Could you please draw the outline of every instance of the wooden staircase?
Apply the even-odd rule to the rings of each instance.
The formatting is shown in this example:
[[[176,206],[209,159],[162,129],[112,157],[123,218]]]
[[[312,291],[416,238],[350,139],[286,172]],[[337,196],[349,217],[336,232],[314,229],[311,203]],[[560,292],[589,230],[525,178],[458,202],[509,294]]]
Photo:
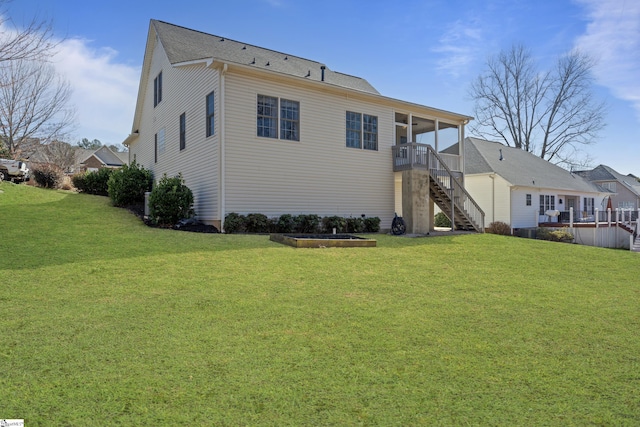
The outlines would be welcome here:
[[[430,145],[412,143],[408,144],[401,144],[393,147],[394,163],[394,171],[417,169],[428,170],[430,196],[438,207],[452,220],[452,229],[484,232],[484,212],[469,194],[446,163]]]

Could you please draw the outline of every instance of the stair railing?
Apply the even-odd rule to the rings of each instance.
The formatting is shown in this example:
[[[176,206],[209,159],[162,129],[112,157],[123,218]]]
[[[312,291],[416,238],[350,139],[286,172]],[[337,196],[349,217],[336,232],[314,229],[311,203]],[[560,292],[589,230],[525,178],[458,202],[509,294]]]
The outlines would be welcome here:
[[[484,212],[466,190],[455,177],[453,173],[432,147],[427,144],[428,156],[428,166],[430,175],[443,187],[449,191],[449,196],[454,204],[458,209],[465,213],[478,231],[484,232]],[[450,218],[453,226],[455,218]],[[453,211],[451,217],[456,217]]]

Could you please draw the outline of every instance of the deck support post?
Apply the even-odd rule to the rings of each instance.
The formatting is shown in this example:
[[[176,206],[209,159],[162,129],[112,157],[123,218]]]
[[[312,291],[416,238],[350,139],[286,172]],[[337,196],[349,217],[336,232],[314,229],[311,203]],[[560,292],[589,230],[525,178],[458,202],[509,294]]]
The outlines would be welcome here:
[[[429,184],[429,171],[414,169],[402,171],[402,212],[407,228],[406,232],[409,234],[428,234],[432,228],[433,220],[433,202],[430,197]]]

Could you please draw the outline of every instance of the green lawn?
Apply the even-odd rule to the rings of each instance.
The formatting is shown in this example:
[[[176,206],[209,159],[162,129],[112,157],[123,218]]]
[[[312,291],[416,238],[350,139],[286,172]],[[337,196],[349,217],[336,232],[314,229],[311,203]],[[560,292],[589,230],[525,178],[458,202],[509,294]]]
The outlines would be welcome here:
[[[412,239],[377,234],[378,248],[296,249],[270,242],[266,236],[196,234],[147,228],[130,213],[111,207],[107,198],[1,183],[0,194],[0,418],[24,418],[27,426],[292,425],[375,425],[636,426],[640,424],[640,253],[489,235],[463,235]]]

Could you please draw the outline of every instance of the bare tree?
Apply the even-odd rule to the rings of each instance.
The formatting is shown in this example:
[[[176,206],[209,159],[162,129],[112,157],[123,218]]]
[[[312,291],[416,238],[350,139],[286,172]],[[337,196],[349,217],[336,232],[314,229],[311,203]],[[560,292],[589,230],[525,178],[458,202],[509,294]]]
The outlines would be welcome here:
[[[0,63],[16,60],[44,60],[52,56],[58,43],[54,38],[52,22],[41,20],[35,17],[24,26],[11,25],[11,29],[8,24],[15,24],[12,20],[4,17],[8,16],[6,4],[10,3],[10,0],[0,0]]]
[[[587,163],[590,159],[582,151],[585,145],[595,142],[599,131],[604,127],[605,105],[594,100],[591,89],[592,81],[591,73],[594,63],[588,56],[574,50],[559,58],[553,70],[540,72],[528,48],[518,45],[489,59],[486,70],[472,83],[469,93],[475,102],[474,113],[476,121],[470,128],[472,133],[490,139],[497,139],[509,146],[524,149],[554,163],[569,166]]]
[[[76,154],[77,148],[63,141],[53,141],[48,144],[44,145],[41,150],[43,160],[47,163],[55,164],[57,166],[64,172],[73,172],[74,167],[76,164]]]
[[[5,142],[6,148],[12,157],[29,156],[35,141],[44,144],[57,140],[64,140],[66,133],[70,131],[73,124],[75,114],[72,108],[68,107],[71,91],[69,83],[58,76],[52,65],[40,61],[12,60],[0,67],[0,138]]]

